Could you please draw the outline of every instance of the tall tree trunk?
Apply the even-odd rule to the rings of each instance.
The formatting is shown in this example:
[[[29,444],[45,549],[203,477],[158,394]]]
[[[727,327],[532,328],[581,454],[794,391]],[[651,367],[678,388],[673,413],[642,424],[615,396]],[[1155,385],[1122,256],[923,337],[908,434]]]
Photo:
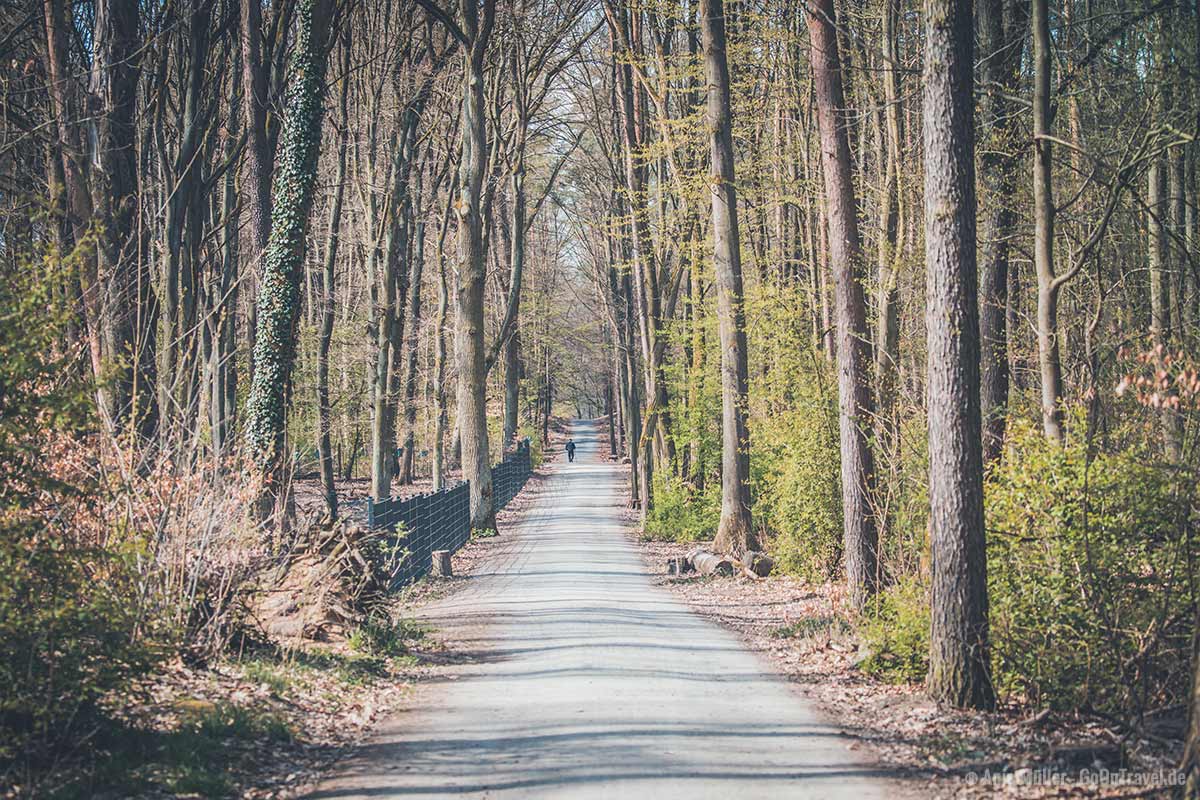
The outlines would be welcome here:
[[[1019,119],[1009,98],[1016,95],[1025,38],[1024,26],[1028,18],[1028,0],[982,0],[979,10],[980,41],[983,51],[981,71],[985,83],[981,99],[981,113],[986,145],[980,155],[981,178],[988,192],[983,218],[982,266],[980,280],[981,406],[985,463],[990,463],[1000,456],[1005,435],[1010,376],[1009,367],[1008,293],[1011,241],[1016,222],[1012,201],[1018,186],[1017,154],[1020,148],[1018,124]]]
[[[1051,63],[1052,59],[1047,0],[1032,0],[1033,57],[1034,61],[1033,131],[1034,139],[1033,180],[1035,231],[1034,258],[1038,284],[1037,328],[1043,426],[1045,435],[1053,441],[1062,442],[1064,437],[1061,403],[1063,388],[1057,308],[1061,285],[1055,273],[1054,260],[1054,237],[1055,211],[1053,191],[1051,130]]]
[[[878,281],[877,294],[875,348],[877,435],[878,446],[891,469],[898,468],[895,459],[899,420],[896,407],[899,364],[899,343],[900,301],[898,277],[903,251],[903,237],[902,194],[900,190],[901,148],[902,137],[899,77],[900,68],[896,27],[899,13],[899,0],[883,0],[883,78],[885,109],[884,139],[886,146],[883,190],[881,194],[880,221],[882,230],[879,239],[877,266]],[[886,515],[880,521],[886,539]]]
[[[931,566],[932,573],[929,690],[936,701],[957,707],[990,708],[995,704],[988,664],[988,611],[984,531],[977,288],[973,76],[972,0],[927,0],[924,93],[925,209],[927,283],[928,411]]]
[[[334,193],[329,214],[329,227],[322,273],[321,323],[319,332],[317,376],[318,426],[318,448],[321,474],[326,503],[331,519],[338,518],[338,501],[334,475],[334,467],[331,443],[331,408],[329,392],[329,356],[335,317],[335,288],[336,266],[340,240],[340,226],[345,190],[348,141],[348,117],[350,42],[348,37],[343,45],[344,49],[340,90],[337,164],[334,182]]]
[[[729,73],[727,64],[723,0],[703,0],[701,7],[701,28],[707,90],[707,124],[710,141],[712,213],[714,248],[714,265],[721,347],[722,418],[722,505],[720,521],[714,547],[719,551],[742,557],[747,550],[757,550],[759,546],[752,526],[749,484],[750,437],[747,425],[748,377],[743,290],[733,149]]]
[[[416,416],[417,363],[419,350],[419,339],[422,310],[422,284],[425,250],[424,246],[425,224],[423,219],[417,218],[413,233],[413,250],[408,310],[409,324],[409,341],[403,381],[404,438],[399,478],[401,484],[411,484],[414,480],[414,459]],[[417,175],[418,188],[414,195],[421,197],[420,183],[422,177]],[[434,190],[436,196],[438,187],[435,183]]]
[[[1151,336],[1154,344],[1166,349],[1171,347],[1173,338],[1172,289],[1169,268],[1167,224],[1172,211],[1171,204],[1166,196],[1168,163],[1161,158],[1151,160],[1147,175],[1147,197],[1148,265],[1151,307]],[[1177,411],[1165,405],[1159,412],[1162,421],[1163,443],[1166,456],[1173,464],[1182,456]]]
[[[138,4],[99,0],[94,4],[93,55],[89,90],[94,111],[90,116],[91,200],[96,239],[95,291],[99,307],[98,328],[102,357],[100,399],[100,412],[113,431],[151,439],[157,425],[158,406],[155,397],[155,332],[157,325],[157,302],[153,293],[149,265],[145,261],[136,228],[138,202],[135,106],[141,48]]]
[[[267,127],[269,73],[270,65],[264,58],[262,45],[263,29],[261,0],[240,0],[240,44],[241,54],[244,124],[246,128],[247,141],[244,163],[246,189],[243,193],[248,212],[250,237],[253,244],[255,261],[266,247],[271,228],[271,184],[273,169],[273,159]]]
[[[286,118],[274,190],[274,213],[258,298],[257,333],[255,344],[255,369],[247,405],[247,435],[250,454],[265,483],[256,509],[261,520],[282,510],[279,501],[285,499],[285,433],[296,348],[296,334],[308,223],[314,194],[324,106],[323,99],[327,54],[324,39],[331,27],[332,3],[328,0],[299,0],[296,39],[290,71],[294,82],[288,89]]]
[[[837,328],[836,341],[839,393],[841,462],[846,572],[853,606],[861,609],[877,589],[877,532],[872,501],[875,480],[873,456],[867,439],[873,411],[869,377],[868,333],[863,285],[864,269],[847,131],[841,67],[836,34],[833,0],[817,0],[807,12],[812,54],[811,58],[816,94],[825,185],[829,251],[834,281]]]
[[[618,63],[617,74],[621,146],[630,217],[630,228],[634,277],[634,300],[641,342],[645,411],[642,435],[638,445],[642,448],[640,480],[642,491],[641,515],[643,526],[647,514],[653,505],[652,482],[654,442],[661,435],[663,460],[669,465],[675,461],[674,443],[670,433],[669,399],[664,371],[664,354],[665,336],[660,329],[663,314],[659,267],[654,251],[648,219],[649,204],[647,188],[648,172],[645,157],[640,155],[646,135],[644,102],[638,104],[631,66]],[[630,32],[624,10],[609,8],[609,14],[614,40],[638,42],[636,31]],[[616,26],[625,26],[623,33],[616,30]]]
[[[445,247],[456,192],[450,189],[440,225],[437,251],[438,267],[438,302],[435,321],[433,380],[432,390],[434,410],[434,435],[432,459],[432,484],[435,492],[444,488],[445,472],[445,441],[448,416],[446,382],[446,331],[450,300]]]
[[[481,20],[479,4],[474,0],[462,0],[460,10],[465,35],[462,116],[462,157],[460,166],[457,209],[459,224],[459,269],[456,329],[456,362],[458,377],[458,414],[464,477],[470,481],[471,529],[496,529],[487,422],[486,396],[484,294],[486,271],[481,196],[488,165],[484,84],[485,55],[494,22],[495,0],[484,0]]]
[[[509,296],[505,319],[502,323],[500,334],[504,338],[504,411],[501,448],[507,447],[515,439],[517,427],[517,408],[519,396],[520,362],[520,341],[518,329],[518,316],[525,257],[526,229],[525,151],[524,128],[529,124],[523,113],[518,111],[515,165],[511,181],[512,200],[511,219],[511,253],[509,283]]]

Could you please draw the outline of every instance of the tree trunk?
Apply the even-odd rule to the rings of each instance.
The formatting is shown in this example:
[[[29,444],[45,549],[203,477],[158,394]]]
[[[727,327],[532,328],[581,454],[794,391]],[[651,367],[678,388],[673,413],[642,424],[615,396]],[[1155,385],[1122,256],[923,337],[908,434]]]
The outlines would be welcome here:
[[[829,250],[834,281],[837,324],[836,349],[839,391],[841,463],[846,571],[853,606],[861,609],[877,589],[877,532],[872,505],[874,486],[874,463],[867,436],[873,413],[869,379],[868,334],[863,286],[863,265],[847,133],[841,69],[835,26],[833,0],[816,0],[808,16],[824,175]]]
[[[926,52],[924,76],[925,223],[927,284],[928,416],[931,565],[932,572],[929,689],[935,701],[957,707],[990,708],[994,705],[988,662],[988,610],[984,532],[977,289],[973,77],[972,0],[928,0],[926,18]]]
[[[267,245],[271,227],[271,184],[273,169],[273,158],[267,128],[269,63],[265,61],[262,52],[262,0],[240,0],[241,29],[240,34],[244,123],[246,127],[247,141],[244,159],[245,179],[244,201],[248,209],[250,238],[253,244],[255,262]]]
[[[1151,335],[1154,345],[1167,349],[1171,347],[1173,330],[1172,291],[1168,260],[1169,253],[1166,220],[1170,218],[1171,204],[1164,195],[1168,183],[1163,159],[1156,158],[1151,161],[1147,174],[1147,197],[1148,265],[1151,307]],[[1165,405],[1159,412],[1162,424],[1164,450],[1168,460],[1175,464],[1182,455],[1177,411]]]
[[[1062,442],[1064,438],[1061,406],[1063,387],[1057,314],[1060,285],[1056,278],[1053,258],[1055,214],[1052,172],[1052,146],[1050,138],[1051,102],[1051,47],[1047,0],[1032,0],[1034,73],[1033,122],[1034,147],[1033,180],[1035,231],[1034,258],[1038,284],[1037,328],[1043,426],[1045,435],[1053,441]]]
[[[274,218],[266,252],[258,302],[255,369],[247,406],[247,435],[250,454],[264,481],[257,509],[260,520],[279,512],[284,478],[286,418],[290,395],[307,230],[314,193],[324,105],[322,99],[327,58],[323,39],[331,28],[332,5],[329,0],[299,0],[297,34],[290,72],[294,81],[288,90],[286,119],[274,191]]]
[[[895,471],[898,467],[895,459],[899,420],[896,407],[899,364],[900,301],[898,275],[902,261],[904,232],[900,183],[902,127],[898,43],[896,30],[899,0],[883,0],[883,79],[885,110],[885,154],[884,181],[880,211],[881,232],[879,238],[877,265],[878,284],[877,290],[875,352],[877,435],[878,446],[888,467]],[[880,519],[881,527],[886,540],[886,519]]]
[[[461,14],[467,39],[464,55],[462,118],[462,153],[458,189],[459,251],[460,255],[456,328],[456,357],[458,377],[458,414],[464,477],[470,481],[471,528],[475,530],[494,530],[496,526],[489,451],[486,405],[484,290],[486,273],[481,196],[488,165],[484,84],[485,54],[494,19],[495,0],[484,0],[482,21],[479,4],[474,0],[461,0]]]
[[[979,10],[980,41],[984,51],[981,69],[985,84],[981,99],[981,116],[986,138],[980,157],[981,178],[988,191],[987,203],[984,209],[981,276],[980,280],[981,404],[985,464],[999,457],[1004,441],[1010,377],[1009,366],[1008,292],[1011,240],[1017,220],[1011,202],[1018,189],[1016,155],[1020,150],[1018,117],[1009,98],[1018,92],[1019,70],[1025,43],[1024,24],[1028,17],[1028,0],[982,0]]]
[[[142,48],[137,4],[99,0],[94,4],[93,55],[89,89],[92,109],[88,113],[90,159],[93,165],[90,185],[92,218],[96,225],[94,302],[98,302],[97,330],[102,361],[97,378],[103,378],[99,394],[101,414],[111,431],[151,439],[157,426],[158,405],[155,396],[155,331],[157,327],[157,304],[148,262],[144,259],[136,224],[138,202],[135,104]]]
[[[323,269],[321,315],[318,345],[317,384],[318,418],[318,448],[321,474],[326,503],[331,519],[338,518],[338,501],[334,476],[333,455],[331,445],[331,409],[329,393],[329,355],[335,318],[335,273],[340,240],[340,226],[345,190],[348,141],[348,112],[350,41],[345,41],[339,105],[340,117],[337,164],[334,182],[334,193],[329,214],[329,227]]]
[[[702,44],[707,87],[707,126],[710,139],[712,214],[714,246],[714,266],[721,348],[722,420],[722,511],[714,548],[740,559],[747,550],[757,550],[759,546],[752,526],[749,484],[748,375],[737,201],[735,181],[729,76],[726,54],[723,0],[703,0],[701,7]]]
[[[417,366],[422,305],[421,295],[424,260],[425,222],[419,218],[415,224],[408,313],[410,334],[403,382],[404,392],[403,405],[405,426],[399,480],[404,485],[414,483],[414,458],[416,415]],[[421,193],[419,189],[415,194],[419,197]],[[434,185],[435,196],[438,187]]]
[[[432,390],[434,409],[434,435],[432,461],[432,483],[434,492],[444,488],[445,474],[445,441],[448,418],[446,382],[446,327],[449,309],[449,286],[445,245],[456,192],[450,189],[440,225],[437,251],[438,267],[438,302],[435,322],[433,380]]]

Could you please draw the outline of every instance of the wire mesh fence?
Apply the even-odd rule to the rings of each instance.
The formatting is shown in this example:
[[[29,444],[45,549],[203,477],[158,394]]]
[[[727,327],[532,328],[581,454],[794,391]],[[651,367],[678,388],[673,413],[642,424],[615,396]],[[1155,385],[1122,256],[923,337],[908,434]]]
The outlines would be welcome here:
[[[395,545],[402,554],[393,577],[392,588],[398,589],[419,579],[431,572],[432,552],[440,550],[457,551],[470,539],[470,481],[463,481],[451,488],[401,499],[366,500],[368,525],[371,529],[388,528],[396,532]],[[517,448],[492,468],[493,494],[497,510],[503,509],[520,491],[532,472],[530,442],[526,439],[517,444]]]

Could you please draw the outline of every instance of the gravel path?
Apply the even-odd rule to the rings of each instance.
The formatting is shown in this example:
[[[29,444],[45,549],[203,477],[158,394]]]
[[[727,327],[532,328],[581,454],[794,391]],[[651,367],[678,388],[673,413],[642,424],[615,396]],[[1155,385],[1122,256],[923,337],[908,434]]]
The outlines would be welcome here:
[[[598,426],[586,421],[575,423],[576,463],[555,463],[521,519],[501,532],[507,543],[481,573],[424,613],[446,635],[465,648],[468,658],[441,681],[422,686],[411,708],[393,719],[310,798],[446,797],[713,798],[884,798],[903,793],[901,786],[873,762],[866,747],[839,730],[742,646],[735,636],[696,615],[664,589],[653,585],[625,532],[616,500],[623,472],[596,457]]]

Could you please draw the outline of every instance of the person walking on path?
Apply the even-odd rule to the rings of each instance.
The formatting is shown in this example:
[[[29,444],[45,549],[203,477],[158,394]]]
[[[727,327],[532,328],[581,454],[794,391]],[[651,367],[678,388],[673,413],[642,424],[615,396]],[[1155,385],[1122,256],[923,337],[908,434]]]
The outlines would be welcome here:
[[[565,446],[569,461],[573,462],[574,460],[576,445],[572,439],[567,442]]]

